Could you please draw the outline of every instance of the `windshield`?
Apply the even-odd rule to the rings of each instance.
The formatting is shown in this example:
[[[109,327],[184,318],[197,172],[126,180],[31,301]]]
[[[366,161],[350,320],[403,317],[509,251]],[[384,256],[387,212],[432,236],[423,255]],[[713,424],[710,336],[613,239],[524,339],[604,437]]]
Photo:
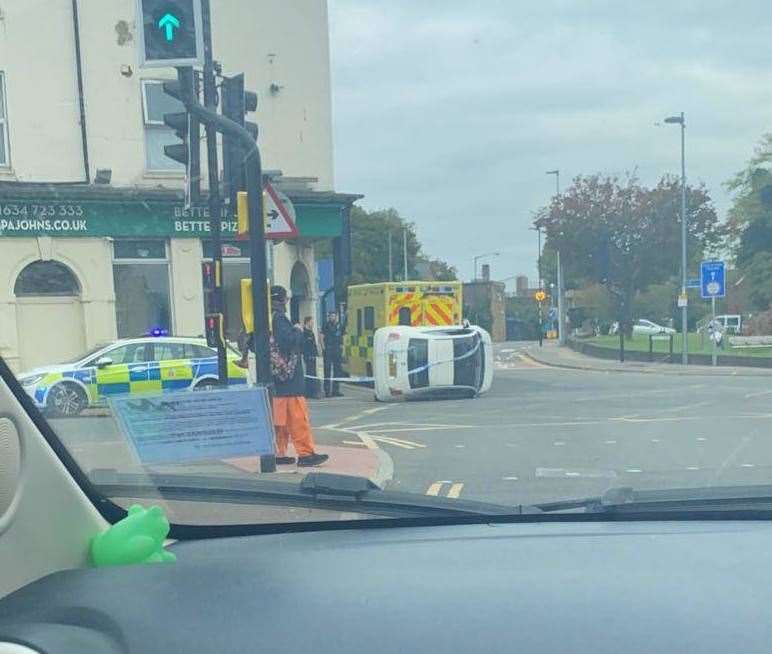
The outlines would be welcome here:
[[[441,503],[478,502],[513,507],[600,496],[611,490],[701,489],[772,484],[772,453],[766,439],[772,423],[772,148],[767,95],[768,5],[752,1],[733,13],[720,3],[666,2],[626,3],[510,2],[307,0],[303,3],[205,2],[202,22],[189,0],[77,3],[52,13],[45,2],[14,1],[0,11],[0,352],[24,394],[99,493],[121,505],[161,503],[176,523],[229,525],[398,515],[399,511],[329,504],[361,496],[336,477],[324,494],[300,487],[315,472],[369,479],[396,507],[407,495]]]

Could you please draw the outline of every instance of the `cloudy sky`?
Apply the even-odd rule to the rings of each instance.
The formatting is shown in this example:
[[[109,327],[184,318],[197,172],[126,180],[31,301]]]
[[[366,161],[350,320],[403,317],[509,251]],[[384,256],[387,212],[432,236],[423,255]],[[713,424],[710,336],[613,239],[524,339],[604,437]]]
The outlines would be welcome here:
[[[740,0],[644,1],[396,0],[329,0],[333,75],[336,178],[337,190],[363,193],[367,210],[393,206],[415,223],[426,251],[454,263],[464,278],[471,276],[473,256],[498,249],[502,255],[491,260],[493,276],[500,279],[523,272],[535,276],[536,234],[528,230],[532,214],[554,194],[554,179],[544,172],[559,167],[563,186],[577,174],[637,172],[644,182],[654,182],[662,173],[680,171],[680,144],[677,126],[655,126],[665,116],[684,110],[687,120],[687,176],[707,183],[722,217],[730,201],[720,184],[744,164],[761,134],[769,129],[772,116],[772,26],[768,2]]]

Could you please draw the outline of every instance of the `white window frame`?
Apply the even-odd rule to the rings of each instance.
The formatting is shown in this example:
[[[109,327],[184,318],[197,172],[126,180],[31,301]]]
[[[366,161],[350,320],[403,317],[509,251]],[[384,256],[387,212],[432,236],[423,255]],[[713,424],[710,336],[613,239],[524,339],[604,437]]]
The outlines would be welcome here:
[[[6,161],[0,160],[0,169],[7,169],[11,167],[10,146],[10,138],[8,125],[7,96],[7,92],[6,79],[4,71],[0,70],[0,94],[2,97],[2,102],[0,102],[0,138],[3,142]]]
[[[166,82],[174,80],[166,79],[149,78],[140,80],[141,86],[142,117],[145,146],[147,150],[147,130],[164,130],[171,134],[174,131],[164,123],[162,119],[158,120],[151,119],[149,115],[148,98],[147,87],[151,85],[161,86]],[[185,176],[186,172],[183,167],[153,168],[149,167],[149,152],[146,151],[145,168],[146,172],[155,176],[159,175],[176,178]]]

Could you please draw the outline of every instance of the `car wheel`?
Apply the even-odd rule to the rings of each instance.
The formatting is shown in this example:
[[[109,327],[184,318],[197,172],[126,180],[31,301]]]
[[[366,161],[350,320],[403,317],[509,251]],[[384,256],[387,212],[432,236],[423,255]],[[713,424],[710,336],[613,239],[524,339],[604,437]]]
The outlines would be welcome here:
[[[205,380],[200,382],[194,386],[194,391],[209,391],[218,389],[218,384],[211,380]]]
[[[77,385],[70,383],[62,383],[53,387],[49,392],[46,403],[47,410],[53,417],[73,417],[79,415],[88,405],[88,399],[86,393]]]

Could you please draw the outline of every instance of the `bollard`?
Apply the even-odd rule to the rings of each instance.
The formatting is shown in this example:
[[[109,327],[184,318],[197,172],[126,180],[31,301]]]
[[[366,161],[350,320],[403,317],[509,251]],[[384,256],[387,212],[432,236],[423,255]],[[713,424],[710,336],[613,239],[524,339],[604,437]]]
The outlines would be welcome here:
[[[674,350],[674,338],[673,334],[669,334],[669,361],[671,364],[675,362],[673,360]]]
[[[649,362],[653,362],[654,360],[653,347],[653,335],[649,334]]]

